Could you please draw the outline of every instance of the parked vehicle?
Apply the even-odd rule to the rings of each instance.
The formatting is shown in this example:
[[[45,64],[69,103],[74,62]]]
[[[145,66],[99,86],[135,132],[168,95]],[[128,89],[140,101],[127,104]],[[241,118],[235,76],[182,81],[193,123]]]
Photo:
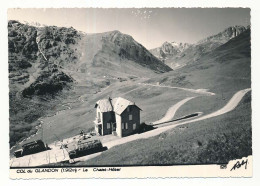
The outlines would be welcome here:
[[[13,153],[16,158],[22,157],[23,155],[22,154],[23,150],[21,149],[16,150],[14,153]]]
[[[47,150],[46,146],[45,145],[42,140],[38,140],[36,141],[30,142],[23,145],[22,148],[14,152],[14,156],[17,158],[28,155],[36,153]]]
[[[91,141],[87,139],[83,139],[73,144],[68,145],[68,149],[69,157],[72,159],[83,156],[94,153],[101,151],[103,148],[103,146],[100,140],[91,140]]]

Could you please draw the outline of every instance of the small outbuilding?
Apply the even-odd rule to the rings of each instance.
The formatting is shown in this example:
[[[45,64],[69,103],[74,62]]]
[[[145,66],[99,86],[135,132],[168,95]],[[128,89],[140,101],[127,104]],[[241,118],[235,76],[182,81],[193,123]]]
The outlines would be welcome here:
[[[96,104],[95,106],[96,110],[96,119],[94,120],[96,132],[100,134],[101,135],[105,135],[112,134],[121,137],[127,136],[135,133],[139,130],[140,126],[140,112],[141,110],[135,103],[120,97],[119,97],[111,99],[111,98],[99,100]]]

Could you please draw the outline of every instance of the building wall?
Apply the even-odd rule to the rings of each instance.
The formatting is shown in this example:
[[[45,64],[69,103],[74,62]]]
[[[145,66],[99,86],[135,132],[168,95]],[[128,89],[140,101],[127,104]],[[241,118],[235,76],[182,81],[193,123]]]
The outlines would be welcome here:
[[[99,107],[97,107],[96,112],[96,118],[98,118],[98,113],[100,113],[100,118],[102,122],[102,115]]]
[[[117,114],[115,114],[116,118],[116,130],[117,136],[122,137],[122,133],[121,122],[121,116]]]
[[[97,106],[96,112],[96,116],[98,119],[98,113],[100,113],[100,118],[102,126],[101,134],[99,135],[105,135],[112,134],[112,124],[116,122],[116,130],[117,136],[122,137],[130,135],[137,132],[139,130],[140,126],[140,110],[137,106],[133,105],[129,106],[130,110],[126,109],[125,110],[121,115],[115,114],[113,111],[109,112],[101,113],[99,108]],[[96,125],[95,127],[95,131],[99,133],[98,127]],[[129,115],[131,114],[132,116],[132,120],[129,120]],[[136,124],[136,128],[134,131],[133,127],[133,124]],[[108,128],[107,123],[110,123],[110,128]],[[125,128],[126,124],[124,123],[127,123],[128,127],[127,129]],[[122,128],[122,123],[124,124],[124,128]]]
[[[98,113],[100,113],[100,120],[102,124],[103,118],[103,114],[101,112],[99,107],[97,107],[96,110],[96,118],[94,119],[98,118]],[[95,130],[98,134],[99,132],[99,130],[98,125],[95,124]],[[103,129],[102,129],[100,135],[102,135],[103,131],[102,133]]]
[[[102,113],[102,135],[112,134],[112,123],[115,123],[115,113],[111,111],[112,112],[106,112]],[[108,128],[107,123],[110,123],[110,128]]]
[[[95,124],[95,132],[98,133],[99,133],[98,127],[99,126]]]
[[[122,134],[121,137],[127,136],[137,132],[139,130],[140,126],[140,109],[134,105],[132,105],[128,107],[132,107],[131,108],[129,112],[127,108],[121,115],[121,124],[120,126],[122,127],[122,123],[124,124],[124,128],[122,128]],[[132,120],[129,120],[129,115],[131,114],[132,116]],[[136,128],[134,131],[133,127],[133,124],[136,124]],[[128,127],[126,130],[125,126],[125,123],[127,123]]]

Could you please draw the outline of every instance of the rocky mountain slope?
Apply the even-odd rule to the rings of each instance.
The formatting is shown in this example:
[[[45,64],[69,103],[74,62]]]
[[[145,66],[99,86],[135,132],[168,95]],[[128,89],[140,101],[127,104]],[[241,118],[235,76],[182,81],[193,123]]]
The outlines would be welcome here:
[[[213,50],[227,42],[231,39],[237,36],[245,31],[247,29],[243,26],[232,26],[219,33],[215,35],[213,35],[201,40],[194,44],[180,43],[171,43],[165,42],[161,47],[150,50],[153,55],[154,55],[163,61],[169,66],[174,69],[180,68],[184,66],[188,63],[191,63],[199,60],[202,55],[207,53]]]
[[[36,24],[25,24],[11,20],[8,24],[9,71],[9,79],[10,117],[10,142],[11,146],[18,141],[36,132],[35,126],[39,124],[37,119],[51,112],[55,112],[61,103],[70,93],[63,93],[75,91],[73,95],[81,96],[82,87],[86,87],[86,90],[90,95],[109,85],[113,81],[123,81],[128,78],[145,77],[149,77],[155,74],[171,71],[171,69],[155,57],[145,48],[130,36],[117,31],[89,35],[78,31],[73,28],[69,28],[52,26],[47,26]]]
[[[185,43],[170,42],[170,43],[166,41],[166,42],[163,43],[162,46],[154,49],[151,49],[150,51],[153,55],[162,60],[165,60],[169,58],[174,57],[181,54],[181,53],[189,47],[191,46],[191,44]]]
[[[124,34],[118,31],[114,31],[106,34],[102,37],[103,42],[103,46],[102,50],[107,51],[108,47],[111,47],[111,44],[114,49],[115,47],[114,52],[122,58],[125,59],[131,60],[137,63],[142,66],[149,68],[155,71],[156,72],[166,72],[172,70],[167,66],[165,65],[151,54],[147,49],[140,44],[135,41],[131,36]]]
[[[71,28],[45,27],[39,28],[26,24],[22,24],[17,21],[9,21],[8,23],[9,75],[9,92],[10,114],[10,144],[11,146],[17,141],[36,132],[35,125],[37,125],[36,120],[48,111],[57,101],[49,101],[45,102],[40,100],[50,99],[63,89],[68,89],[72,86],[73,79],[68,75],[63,72],[59,65],[58,55],[62,55],[69,60],[76,60],[71,55],[70,45],[75,44],[78,38],[75,29]]]
[[[176,86],[186,87],[193,88],[197,89],[202,88],[208,89],[216,93],[238,90],[245,88],[250,87],[251,83],[251,69],[250,65],[251,59],[251,30],[249,27],[248,29],[236,37],[232,38],[226,43],[205,54],[201,56],[200,60],[195,63],[189,63],[182,68],[168,73],[163,74],[149,80],[148,79],[148,83],[158,83],[163,85]]]

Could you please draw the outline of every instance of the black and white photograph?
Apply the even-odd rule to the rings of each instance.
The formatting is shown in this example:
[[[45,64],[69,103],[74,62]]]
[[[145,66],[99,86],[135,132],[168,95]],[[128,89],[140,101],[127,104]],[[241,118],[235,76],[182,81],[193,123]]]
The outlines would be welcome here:
[[[94,171],[115,171],[125,167],[170,167],[203,165],[207,166],[214,165],[220,170],[225,169],[230,172],[238,170],[252,170],[252,162],[248,163],[252,153],[251,60],[251,8],[239,8],[33,8],[9,8],[7,12],[8,44],[9,113],[9,169],[37,168],[41,171],[52,171],[66,166],[72,170],[76,167],[95,167]],[[231,160],[236,162],[230,165]]]

